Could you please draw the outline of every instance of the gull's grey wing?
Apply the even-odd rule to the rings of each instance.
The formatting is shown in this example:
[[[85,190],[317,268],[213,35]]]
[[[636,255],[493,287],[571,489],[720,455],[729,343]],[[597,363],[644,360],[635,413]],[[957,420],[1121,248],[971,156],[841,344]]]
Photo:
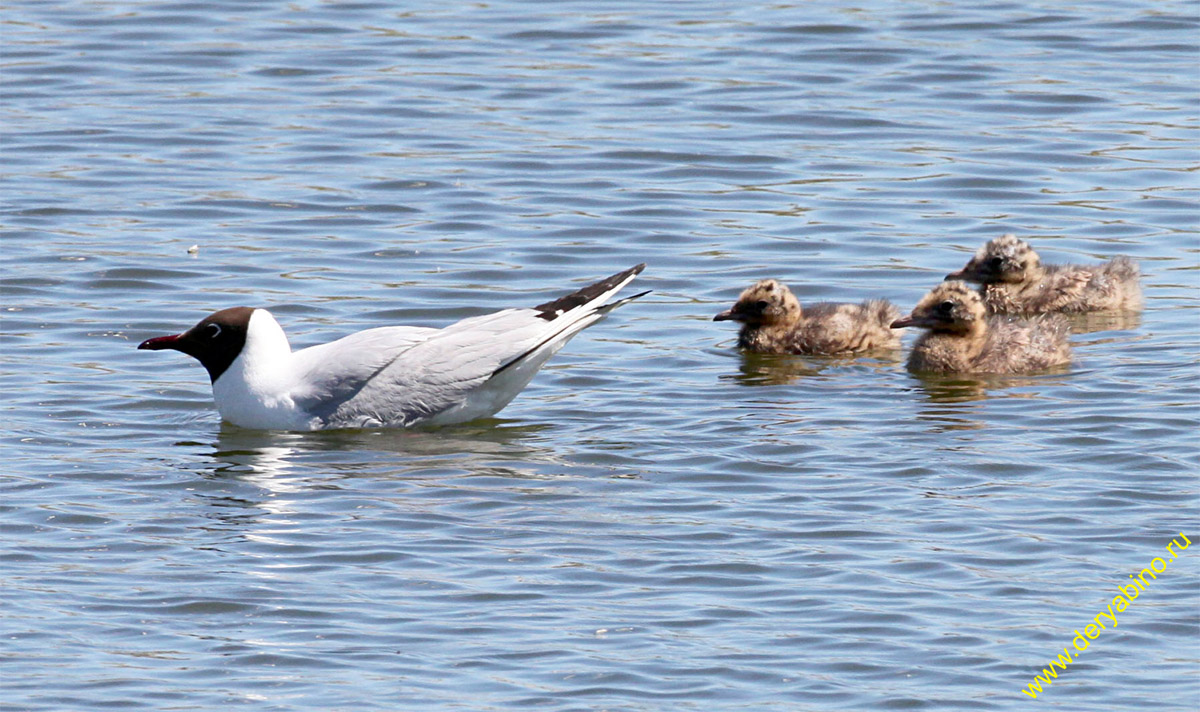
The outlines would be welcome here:
[[[367,424],[408,425],[428,420],[449,410],[468,407],[472,399],[498,371],[559,333],[568,325],[548,322],[532,309],[511,309],[487,315],[466,319],[449,326],[399,354],[375,375],[350,399],[329,415],[333,422],[360,425]],[[495,397],[481,409],[495,412],[516,394],[491,394]],[[566,335],[553,346],[555,352],[570,336]]]
[[[486,315],[465,319],[440,330],[400,353],[373,377],[353,396],[328,416],[330,421],[348,427],[370,424],[409,425],[420,422],[460,422],[493,414],[505,406],[532,378],[536,371],[574,335],[603,317],[606,313],[641,294],[606,305],[602,302],[620,290],[645,267],[641,264],[562,298],[531,309],[509,309]]]
[[[358,393],[373,378],[406,351],[432,337],[439,329],[423,327],[399,326],[368,329],[329,343],[306,348],[295,352],[293,358],[301,384],[291,394],[297,405],[309,413],[323,420]]]

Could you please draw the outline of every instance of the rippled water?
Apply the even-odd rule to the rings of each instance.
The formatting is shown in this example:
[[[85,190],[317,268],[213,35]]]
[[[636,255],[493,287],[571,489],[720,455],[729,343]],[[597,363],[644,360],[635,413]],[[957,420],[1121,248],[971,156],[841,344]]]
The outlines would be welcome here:
[[[806,4],[500,2],[472,5],[364,3],[16,3],[3,16],[3,373],[6,470],[1,476],[4,698],[6,709],[520,710],[1195,709],[1200,702],[1197,601],[1200,550],[1186,552],[1034,702],[1020,691],[1181,531],[1196,539],[1198,437],[1198,6],[1195,2],[865,3],[843,9]],[[386,323],[436,325],[503,307],[534,304],[643,260],[651,265],[637,284],[655,291],[574,340],[497,420],[437,431],[292,434],[241,430],[218,422],[204,371],[180,355],[134,351],[140,339],[184,328],[217,307],[269,306],[300,346]],[[1143,263],[1148,307],[1137,317],[1077,319],[1076,362],[1063,372],[1008,379],[918,379],[893,360],[739,356],[729,325],[710,322],[751,280],[772,275],[793,284],[801,299],[887,297],[906,309],[985,240],[1009,230],[1029,238],[1049,261],[1091,261],[1127,253]]]

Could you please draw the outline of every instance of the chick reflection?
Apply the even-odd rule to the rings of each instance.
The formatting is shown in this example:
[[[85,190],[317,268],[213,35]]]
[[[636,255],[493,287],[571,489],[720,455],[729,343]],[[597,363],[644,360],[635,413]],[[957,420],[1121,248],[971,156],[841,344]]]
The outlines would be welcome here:
[[[795,382],[806,376],[820,375],[821,369],[815,367],[804,359],[793,356],[772,354],[761,354],[750,352],[743,352],[740,356],[738,373],[723,375],[719,378],[733,380],[742,385],[750,386],[783,385]]]
[[[977,401],[1015,389],[1029,387],[1042,391],[1057,384],[1053,376],[1070,372],[1067,367],[1061,366],[1048,373],[1044,373],[1034,376],[986,374],[975,375],[953,374],[943,374],[923,372],[910,374],[930,402],[943,403]],[[1003,393],[1010,397],[1017,394]]]
[[[1040,393],[1058,383],[1053,377],[1046,375],[1035,376],[943,374],[925,372],[910,374],[929,403],[917,413],[916,419],[932,423],[934,432],[983,429],[985,423],[975,416],[983,412],[983,401],[997,397],[1014,398],[1040,398]],[[1016,389],[1031,388],[1033,393],[1022,393]],[[1062,366],[1058,371],[1065,373],[1069,370]]]
[[[1141,325],[1142,311],[1103,311],[1101,312],[1090,312],[1065,315],[1069,322],[1072,333],[1077,334],[1084,334],[1103,331],[1126,331],[1138,329]]]
[[[935,433],[983,429],[984,423],[978,417],[983,411],[982,401],[987,398],[987,385],[984,379],[966,376],[921,373],[913,375],[918,383],[918,390],[923,392],[928,402],[917,411],[916,420],[930,424],[929,431]]]
[[[799,356],[784,354],[763,354],[745,351],[740,353],[739,373],[724,375],[719,378],[733,380],[742,385],[755,386],[788,385],[807,377],[821,376],[827,369],[853,365],[859,367],[866,366],[880,370],[893,368],[900,360],[900,351],[879,351],[875,358],[843,356]]]
[[[934,403],[956,403],[982,400],[987,397],[989,384],[994,378],[986,376],[974,376],[958,374],[942,374],[931,372],[916,372],[911,374],[918,384],[918,390],[922,392],[928,401]]]

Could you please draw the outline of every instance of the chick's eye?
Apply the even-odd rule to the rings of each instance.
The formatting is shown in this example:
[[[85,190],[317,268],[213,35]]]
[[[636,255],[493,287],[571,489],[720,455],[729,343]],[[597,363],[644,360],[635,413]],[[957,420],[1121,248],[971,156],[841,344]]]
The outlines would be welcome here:
[[[216,323],[207,325],[205,331],[209,338],[214,339],[220,336],[222,330],[220,326]]]
[[[762,311],[766,310],[769,306],[769,302],[764,300],[756,301],[755,307],[758,311]]]
[[[987,265],[990,269],[998,270],[1002,266],[1003,262],[1002,258],[998,257],[993,257],[988,260]]]
[[[948,314],[952,312],[956,305],[956,303],[948,300],[944,301],[937,306],[938,311],[943,314]]]

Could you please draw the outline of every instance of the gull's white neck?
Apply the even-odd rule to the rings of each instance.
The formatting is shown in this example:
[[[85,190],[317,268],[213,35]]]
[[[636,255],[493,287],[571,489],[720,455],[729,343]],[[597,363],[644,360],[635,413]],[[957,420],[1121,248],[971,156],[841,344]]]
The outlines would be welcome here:
[[[214,401],[223,418],[239,426],[262,429],[308,429],[310,418],[297,408],[290,394],[294,387],[296,378],[292,364],[292,352],[285,333],[270,313],[263,309],[254,309],[248,324],[245,343],[238,356],[213,384]]]

